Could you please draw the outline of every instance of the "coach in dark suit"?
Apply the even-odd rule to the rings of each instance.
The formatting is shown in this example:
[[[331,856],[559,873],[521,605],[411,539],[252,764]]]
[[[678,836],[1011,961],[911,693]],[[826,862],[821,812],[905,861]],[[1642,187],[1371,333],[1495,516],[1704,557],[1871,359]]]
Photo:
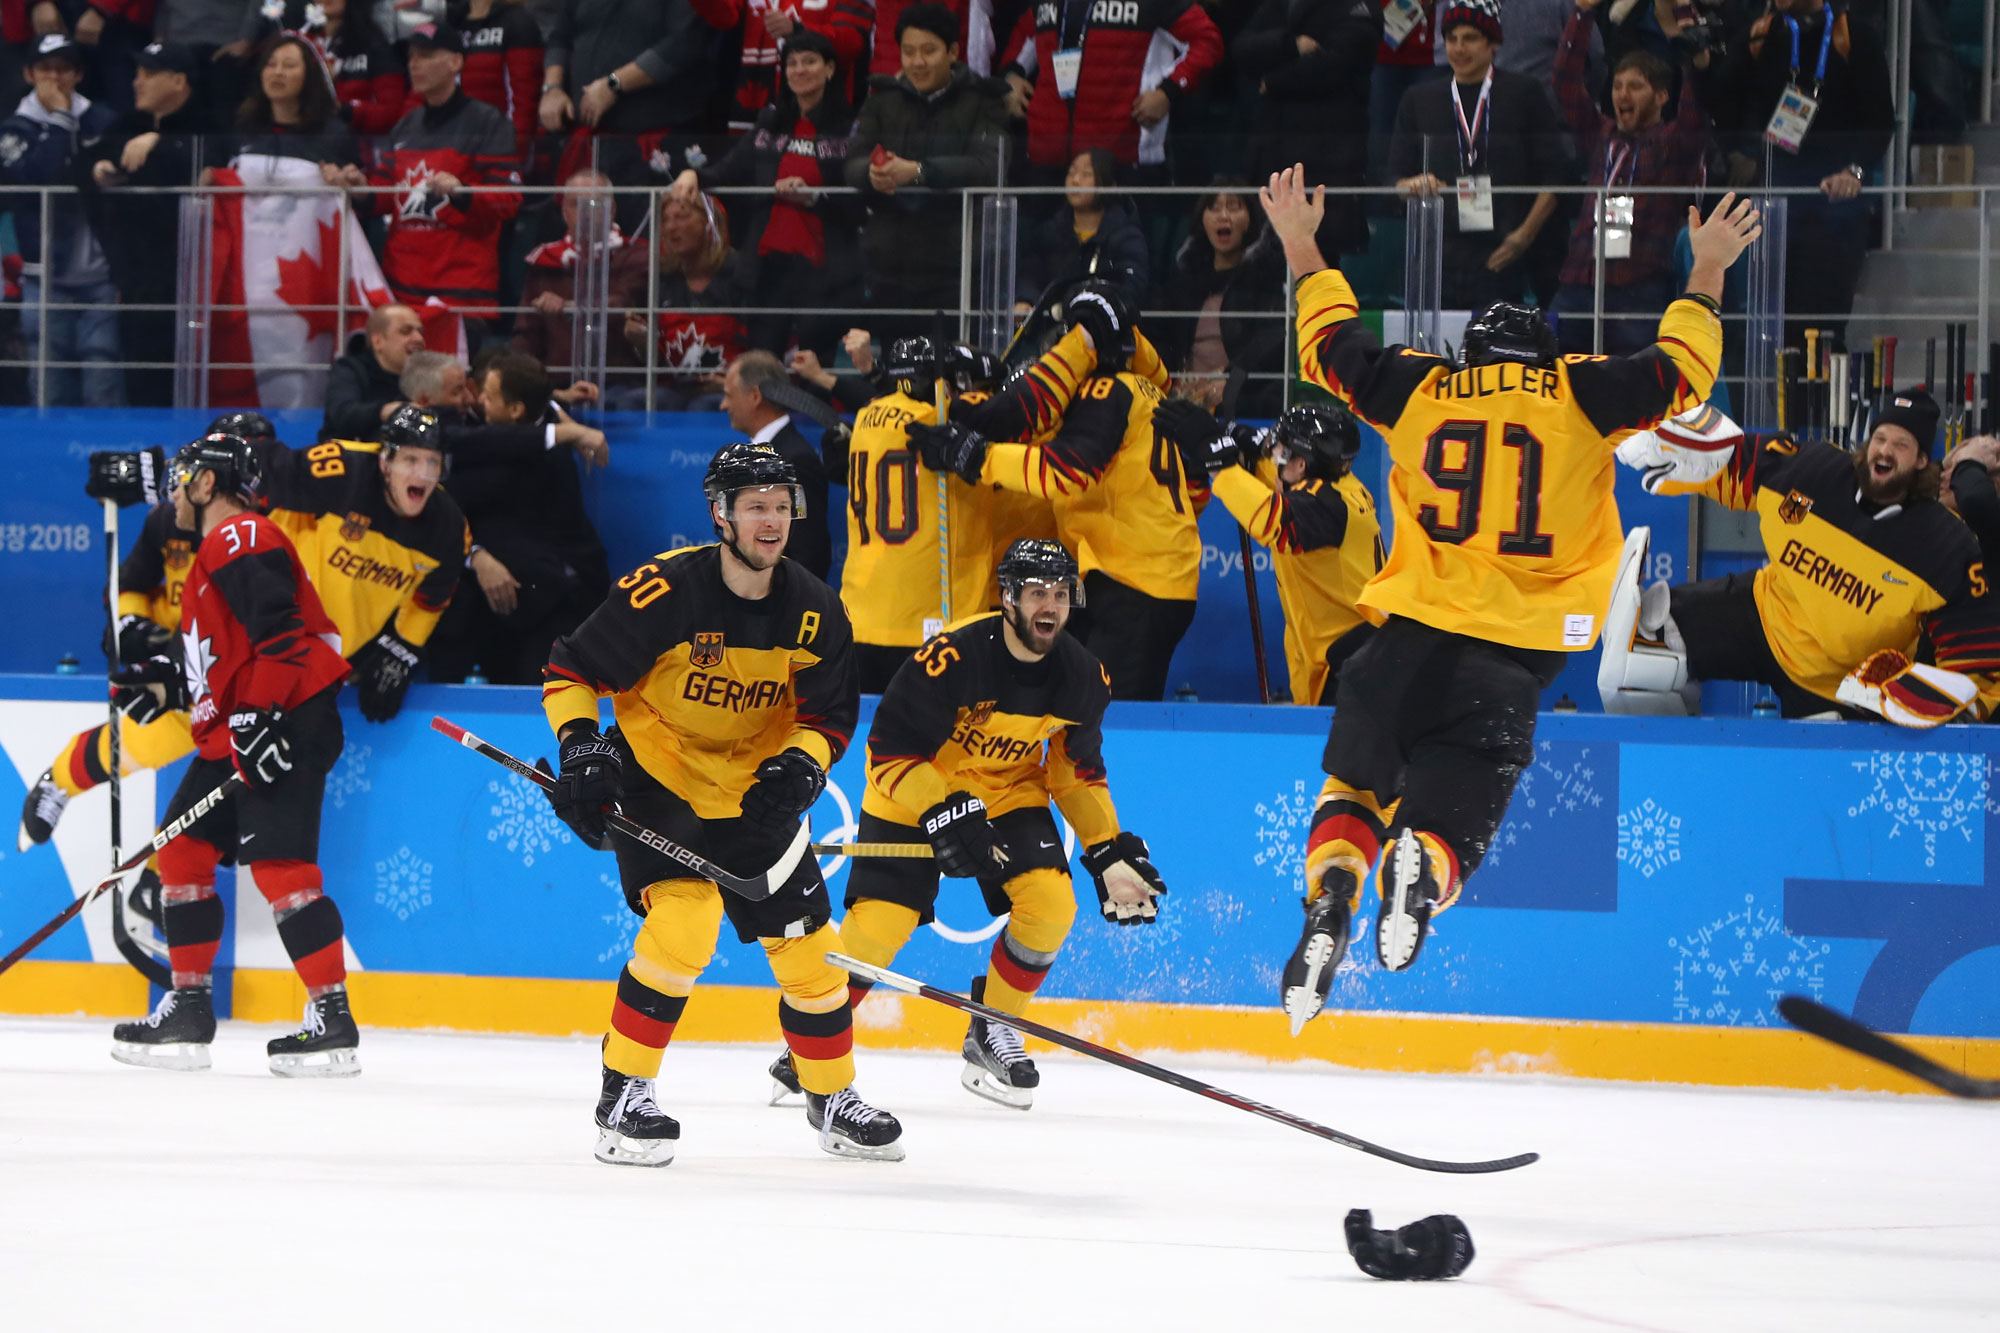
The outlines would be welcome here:
[[[785,554],[824,580],[829,576],[832,555],[828,507],[828,479],[819,453],[792,423],[789,414],[766,397],[768,387],[790,385],[789,375],[777,358],[767,351],[746,352],[730,363],[725,374],[722,403],[733,427],[754,442],[771,444],[794,467],[805,497],[806,517],[794,521]]]

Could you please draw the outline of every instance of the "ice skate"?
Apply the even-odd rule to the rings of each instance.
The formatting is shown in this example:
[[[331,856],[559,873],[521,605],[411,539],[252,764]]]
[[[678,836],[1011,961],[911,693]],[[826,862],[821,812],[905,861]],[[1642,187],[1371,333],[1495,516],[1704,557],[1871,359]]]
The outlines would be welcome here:
[[[1335,973],[1346,953],[1356,884],[1354,873],[1336,867],[1328,869],[1321,881],[1322,894],[1305,904],[1305,921],[1301,937],[1281,976],[1281,1003],[1296,1038],[1309,1020],[1323,1008]]]
[[[70,795],[54,781],[52,770],[45,770],[29,788],[23,803],[21,822],[17,840],[18,850],[24,853],[34,847],[48,842],[70,799]]]
[[[336,990],[306,1003],[301,1030],[267,1043],[270,1071],[281,1077],[297,1078],[320,1077],[352,1077],[362,1072],[358,1060],[358,1030],[351,1015],[346,990]]]
[[[868,1105],[850,1086],[827,1096],[805,1091],[807,1121],[820,1135],[820,1145],[825,1152],[838,1156],[881,1161],[900,1161],[906,1156],[900,1143],[901,1125],[893,1115]]]
[[[210,1047],[217,1030],[209,987],[186,987],[165,992],[154,1011],[147,1018],[115,1025],[112,1058],[128,1065],[188,1071],[208,1070],[211,1066]]]
[[[668,1165],[673,1159],[680,1132],[679,1123],[663,1112],[654,1099],[654,1080],[631,1077],[605,1067],[602,1071],[602,1090],[594,1119],[599,1131],[594,1157],[608,1164],[656,1167]]]
[[[1039,1074],[1033,1061],[1026,1055],[1020,1034],[1014,1028],[974,1014],[963,1047],[965,1065],[961,1072],[961,1083],[968,1091],[998,1104],[1025,1111],[1032,1107],[1033,1091],[1039,1084]],[[985,976],[972,981],[971,998],[983,1003]]]
[[[790,1050],[785,1050],[773,1061],[768,1071],[773,1082],[768,1105],[778,1106],[789,1096],[802,1095],[803,1089],[798,1079]]]
[[[1442,903],[1447,906],[1457,887],[1440,882],[1451,874],[1448,869],[1436,865],[1413,830],[1404,828],[1389,849],[1381,865],[1378,881],[1379,902],[1376,936],[1377,957],[1383,967],[1394,972],[1408,969],[1413,963],[1425,939],[1432,914]]]

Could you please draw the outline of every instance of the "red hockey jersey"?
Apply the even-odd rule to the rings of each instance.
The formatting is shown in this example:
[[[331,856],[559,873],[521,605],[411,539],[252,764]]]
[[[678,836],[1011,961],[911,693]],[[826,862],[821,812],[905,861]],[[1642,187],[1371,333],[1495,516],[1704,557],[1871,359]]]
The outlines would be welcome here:
[[[545,43],[540,29],[524,8],[514,3],[496,3],[485,19],[472,19],[469,4],[461,2],[448,6],[448,19],[462,34],[465,50],[459,85],[467,95],[500,111],[514,127],[517,153],[524,154],[536,129]]]
[[[1167,120],[1143,130],[1132,118],[1132,103],[1140,93],[1160,88],[1173,100],[1197,87],[1221,61],[1224,46],[1218,30],[1203,8],[1189,0],[1081,0],[1037,0],[1022,16],[1007,45],[1002,68],[1016,70],[1035,82],[1035,91],[1028,110],[1028,155],[1034,165],[1064,167],[1080,152],[1099,147],[1110,150],[1121,164],[1164,162]],[[1062,97],[1051,64],[1059,47],[1080,46],[1083,54],[1073,97]]]
[[[229,715],[243,708],[290,709],[346,678],[350,668],[340,652],[338,629],[325,612],[290,541],[276,524],[260,514],[245,513],[218,526],[201,542],[182,592],[181,647],[189,694],[193,737],[203,758],[220,759],[232,754]]]
[[[438,108],[420,104],[403,117],[380,148],[371,178],[378,187],[376,209],[391,216],[382,256],[383,271],[397,300],[419,308],[432,298],[460,311],[487,311],[497,306],[500,228],[520,207],[513,127],[496,109],[460,91]],[[429,186],[439,174],[450,174],[463,185],[516,187],[493,192],[459,192],[449,198]]]

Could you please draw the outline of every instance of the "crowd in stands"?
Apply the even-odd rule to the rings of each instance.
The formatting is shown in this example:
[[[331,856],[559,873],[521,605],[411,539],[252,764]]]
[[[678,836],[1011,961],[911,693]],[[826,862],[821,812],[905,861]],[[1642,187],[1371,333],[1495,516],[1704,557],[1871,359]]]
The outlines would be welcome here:
[[[1677,246],[1689,202],[1758,181],[1814,189],[1793,202],[1790,305],[1836,328],[1850,304],[1872,210],[1859,187],[1878,174],[1894,125],[1880,0],[1001,0],[549,0],[382,0],[0,0],[0,85],[20,74],[21,100],[0,128],[0,185],[76,185],[46,210],[35,192],[0,195],[16,308],[0,359],[67,362],[45,388],[52,405],[171,402],[172,312],[174,298],[176,199],[120,192],[212,181],[219,170],[350,193],[397,302],[465,317],[466,354],[506,344],[568,375],[577,198],[607,187],[656,186],[652,216],[639,193],[617,195],[610,303],[631,313],[611,329],[605,375],[610,406],[644,401],[649,364],[658,407],[716,408],[732,361],[750,349],[834,366],[857,306],[880,341],[932,329],[932,311],[961,305],[961,187],[1003,182],[1061,189],[1022,199],[1014,286],[1025,307],[1052,281],[1088,272],[1117,278],[1152,317],[1172,368],[1212,404],[1229,369],[1283,370],[1284,267],[1259,214],[1253,183],[1294,160],[1335,191],[1370,186],[1444,198],[1444,306],[1528,298],[1565,316],[1564,346],[1586,349],[1602,235],[1609,351],[1643,340],[1679,281]],[[1327,255],[1401,257],[1401,205],[1391,197],[1334,194],[1319,239]],[[0,372],[0,401],[35,401],[30,375]],[[1792,92],[1813,98],[1810,119],[1778,114]],[[1207,189],[1199,196],[1126,193],[1163,184]],[[393,378],[393,348],[373,368]]]

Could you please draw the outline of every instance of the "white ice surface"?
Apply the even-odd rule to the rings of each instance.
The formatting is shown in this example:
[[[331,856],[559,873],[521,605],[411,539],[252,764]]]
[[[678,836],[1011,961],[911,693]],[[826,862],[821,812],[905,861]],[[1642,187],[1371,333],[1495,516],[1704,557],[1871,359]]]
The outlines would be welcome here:
[[[1026,1115],[980,1102],[958,1087],[955,1057],[862,1053],[860,1090],[904,1120],[907,1162],[840,1162],[820,1153],[798,1107],[764,1107],[766,1049],[683,1045],[669,1053],[660,1099],[684,1126],[678,1161],[661,1171],[603,1166],[591,1158],[597,1043],[366,1031],[357,1081],[283,1082],[266,1073],[262,1044],[277,1029],[225,1023],[206,1075],[128,1069],[109,1060],[107,1022],[0,1019],[0,1330],[361,1329],[796,1330],[1202,1330],[1206,1333],[1374,1333],[1394,1329],[1902,1330],[2000,1326],[2000,1107],[1919,1097],[1749,1093],[1505,1078],[1403,1077],[1241,1066],[1206,1073],[1213,1082],[1359,1136],[1433,1157],[1485,1158],[1538,1149],[1542,1163],[1497,1177],[1412,1172],[1091,1061],[1048,1057],[1036,1108]],[[1467,1220],[1479,1253],[1465,1277],[1447,1284],[1383,1284],[1362,1276],[1344,1251],[1340,1222],[1351,1206],[1371,1206],[1380,1225],[1451,1211]]]

